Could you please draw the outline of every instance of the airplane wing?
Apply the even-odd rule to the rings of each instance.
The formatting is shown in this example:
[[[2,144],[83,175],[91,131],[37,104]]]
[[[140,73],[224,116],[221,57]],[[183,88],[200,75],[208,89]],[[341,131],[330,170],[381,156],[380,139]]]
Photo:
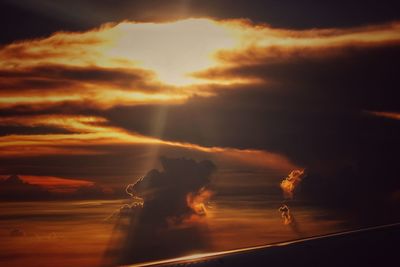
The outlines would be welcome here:
[[[283,267],[290,266],[294,267],[303,266],[313,267],[324,266],[333,266],[337,267],[348,266],[400,266],[400,223],[367,228],[291,241],[248,248],[212,253],[201,254],[166,260],[157,261],[134,265],[131,266],[152,266],[175,267],[179,266],[202,267],[215,266],[226,267],[231,267],[278,266]]]

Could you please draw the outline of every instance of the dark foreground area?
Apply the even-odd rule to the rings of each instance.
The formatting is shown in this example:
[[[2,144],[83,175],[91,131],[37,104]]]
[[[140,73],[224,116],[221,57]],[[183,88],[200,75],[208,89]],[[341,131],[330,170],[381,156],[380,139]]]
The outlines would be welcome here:
[[[384,266],[387,264],[394,266],[400,265],[400,260],[398,256],[398,245],[400,241],[400,223],[327,235],[251,248],[235,250],[224,252],[190,256],[186,257],[169,260],[150,263],[137,266],[191,266],[195,267],[206,266],[227,266],[231,267],[240,266],[349,266]]]

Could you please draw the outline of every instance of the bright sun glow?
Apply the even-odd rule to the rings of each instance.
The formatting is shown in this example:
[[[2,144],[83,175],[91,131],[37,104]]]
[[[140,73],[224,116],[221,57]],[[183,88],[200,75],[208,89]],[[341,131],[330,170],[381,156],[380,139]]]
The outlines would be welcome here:
[[[201,82],[200,80],[189,76],[190,73],[215,66],[217,64],[212,54],[219,49],[233,48],[237,42],[233,34],[223,27],[212,20],[202,19],[190,19],[176,22],[163,24],[147,23],[143,24],[121,23],[112,29],[114,36],[113,40],[113,45],[105,52],[112,57],[128,60],[137,65],[156,72],[159,79],[163,82],[172,85],[182,86]]]

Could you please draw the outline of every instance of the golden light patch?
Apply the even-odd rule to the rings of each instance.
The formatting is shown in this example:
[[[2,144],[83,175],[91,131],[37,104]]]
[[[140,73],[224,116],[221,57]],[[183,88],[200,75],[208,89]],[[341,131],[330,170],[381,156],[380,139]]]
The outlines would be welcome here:
[[[202,216],[207,214],[207,206],[206,208],[207,203],[213,194],[214,193],[210,190],[205,189],[207,188],[203,188],[199,190],[199,191],[195,193],[191,192],[186,196],[186,200],[187,206],[191,208],[196,215],[200,215]]]
[[[203,81],[189,76],[190,73],[211,67],[217,65],[216,60],[212,57],[214,52],[221,49],[233,48],[238,42],[230,31],[217,22],[207,19],[190,19],[175,22],[159,24],[153,23],[136,24],[128,23],[120,23],[109,32],[113,35],[113,44],[104,52],[112,58],[127,60],[141,67],[152,70],[157,74],[158,79],[165,83],[178,86],[200,83]]]

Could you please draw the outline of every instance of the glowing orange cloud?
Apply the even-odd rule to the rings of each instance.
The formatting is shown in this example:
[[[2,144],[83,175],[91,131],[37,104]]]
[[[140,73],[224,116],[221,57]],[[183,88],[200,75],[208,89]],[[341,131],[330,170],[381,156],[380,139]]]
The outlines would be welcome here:
[[[158,23],[138,23],[126,21],[114,24],[106,24],[98,28],[85,32],[58,32],[47,38],[17,42],[3,46],[0,50],[0,108],[12,108],[16,106],[27,106],[33,109],[43,108],[68,103],[72,103],[105,109],[118,105],[136,105],[154,103],[181,103],[194,95],[212,96],[219,84],[228,87],[233,84],[242,83],[263,83],[263,77],[241,77],[237,75],[210,75],[209,70],[226,70],[233,67],[264,62],[272,58],[289,57],[300,52],[351,46],[381,45],[400,41],[400,26],[398,22],[374,26],[344,29],[289,30],[272,28],[266,25],[257,25],[244,20],[232,20],[218,21],[210,19],[187,19],[181,21]]]
[[[281,216],[285,225],[287,225],[291,223],[292,223],[292,218],[289,207],[288,206],[284,204],[285,205],[282,205],[279,209],[280,213],[281,211]]]
[[[213,159],[217,162],[227,166],[235,166],[242,164],[258,168],[272,168],[278,170],[288,170],[296,167],[284,156],[265,151],[248,149],[238,149],[226,147],[207,147],[189,143],[168,141],[156,138],[148,137],[135,133],[129,132],[123,129],[109,125],[109,122],[104,118],[95,116],[71,115],[31,115],[29,116],[20,116],[4,117],[0,118],[0,126],[27,126],[31,127],[42,126],[52,127],[67,130],[67,133],[47,134],[16,134],[1,136],[0,141],[1,157],[19,157],[49,155],[85,155],[106,153],[109,151],[99,149],[98,146],[142,145],[175,148],[207,154],[207,157]]]
[[[186,202],[188,206],[192,209],[195,214],[200,215],[206,215],[207,213],[207,209],[206,204],[213,194],[212,191],[203,188],[196,193],[189,193],[186,197]]]
[[[280,186],[283,191],[284,197],[288,199],[292,199],[293,197],[294,191],[298,184],[300,183],[304,176],[304,170],[293,170],[280,184]]]
[[[130,144],[157,144],[174,145],[174,143],[130,133],[122,129],[105,125],[106,120],[100,117],[86,116],[60,115],[41,115],[37,116],[13,117],[0,118],[0,125],[17,125],[40,126],[48,126],[65,129],[71,131],[71,133],[62,134],[26,135],[9,135],[0,137],[0,147],[8,151],[7,156],[18,155],[25,156],[27,155],[54,154],[63,152],[67,154],[83,154],[90,153],[89,147],[95,145]],[[82,148],[83,150],[68,149],[72,146],[77,146]],[[186,146],[183,144],[176,143],[176,146]]]
[[[192,72],[211,67],[218,64],[212,56],[217,50],[235,47],[239,41],[232,30],[226,27],[224,23],[219,22],[208,19],[189,19],[180,21],[165,23],[144,23],[124,22],[117,24],[106,24],[97,29],[82,33],[57,33],[50,37],[45,39],[11,44],[0,50],[1,68],[6,70],[36,66],[43,64],[57,64],[69,66],[94,66],[108,68],[136,68],[153,71],[157,79],[165,84],[174,85],[190,85],[194,83],[201,83],[201,81],[187,75]]]
[[[386,24],[344,29],[328,29],[294,30],[278,29],[265,26],[259,26],[241,22],[239,25],[242,27],[241,36],[242,43],[239,49],[225,49],[217,52],[218,58],[232,65],[243,65],[256,63],[275,58],[285,58],[302,54],[316,52],[323,55],[327,51],[343,47],[350,47],[377,46],[385,44],[396,43],[400,41],[400,22]]]

